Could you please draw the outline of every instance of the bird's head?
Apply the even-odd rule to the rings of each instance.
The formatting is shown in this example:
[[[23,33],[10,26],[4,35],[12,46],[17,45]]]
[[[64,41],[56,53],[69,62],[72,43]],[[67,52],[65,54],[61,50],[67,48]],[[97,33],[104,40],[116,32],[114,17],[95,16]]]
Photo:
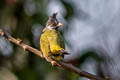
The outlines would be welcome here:
[[[55,29],[55,30],[62,26],[62,23],[58,22],[58,19],[57,21],[56,17],[58,13],[53,13],[50,17],[46,24],[46,28],[49,29]]]

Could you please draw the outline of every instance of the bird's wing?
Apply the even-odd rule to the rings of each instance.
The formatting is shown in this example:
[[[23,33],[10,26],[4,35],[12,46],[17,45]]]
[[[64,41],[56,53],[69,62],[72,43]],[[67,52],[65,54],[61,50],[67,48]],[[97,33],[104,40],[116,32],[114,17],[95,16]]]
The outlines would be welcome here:
[[[50,48],[51,52],[55,52],[61,50],[65,49],[64,48],[64,44],[61,39],[62,39],[62,36],[57,32],[59,31],[51,31],[51,32],[48,38],[50,44]]]
[[[61,33],[59,32],[58,31],[58,35],[59,39],[58,37],[58,42],[62,49],[63,47],[63,50],[58,51],[63,53],[63,58],[65,53],[66,55],[67,53],[67,55],[71,53],[69,53],[65,50],[65,46],[63,38]]]
[[[58,44],[59,44],[61,48],[65,49],[65,46],[63,38],[61,33],[59,31],[58,34],[58,38],[57,36]]]

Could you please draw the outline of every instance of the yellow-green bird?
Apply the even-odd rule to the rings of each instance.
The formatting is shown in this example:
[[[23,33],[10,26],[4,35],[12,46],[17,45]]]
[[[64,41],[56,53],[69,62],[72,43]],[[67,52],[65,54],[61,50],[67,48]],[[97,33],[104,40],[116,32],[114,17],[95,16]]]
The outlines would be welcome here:
[[[40,38],[40,46],[43,54],[46,59],[49,60],[49,57],[51,59],[60,60],[65,57],[63,56],[66,54],[69,54],[65,51],[65,47],[63,39],[61,33],[60,35],[60,31],[57,29],[62,26],[62,23],[58,22],[57,18],[56,20],[57,13],[53,13],[52,17],[51,15],[50,17],[46,24],[46,26],[43,30],[43,32]]]

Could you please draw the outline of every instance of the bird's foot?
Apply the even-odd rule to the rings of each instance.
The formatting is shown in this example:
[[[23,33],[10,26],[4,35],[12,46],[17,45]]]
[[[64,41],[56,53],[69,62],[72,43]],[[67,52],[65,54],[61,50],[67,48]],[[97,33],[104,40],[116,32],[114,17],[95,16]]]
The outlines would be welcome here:
[[[52,66],[58,66],[56,62],[55,61],[51,61]]]
[[[49,57],[44,58],[53,65],[51,66],[57,66],[57,65],[56,61],[55,61]]]

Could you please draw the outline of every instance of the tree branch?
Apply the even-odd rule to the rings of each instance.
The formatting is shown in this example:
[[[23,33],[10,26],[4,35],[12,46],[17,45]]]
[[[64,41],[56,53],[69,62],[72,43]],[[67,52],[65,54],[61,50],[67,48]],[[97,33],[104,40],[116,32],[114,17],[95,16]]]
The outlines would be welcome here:
[[[95,75],[89,73],[81,70],[71,64],[66,63],[61,61],[58,61],[54,60],[57,64],[59,67],[63,67],[64,68],[72,71],[73,72],[77,73],[79,76],[87,78],[94,80],[106,80],[106,79],[99,77]],[[21,41],[23,40],[17,39],[16,39],[12,37],[0,29],[0,36],[3,36],[4,37],[15,44],[21,47],[26,51],[26,50],[31,52],[41,57],[42,58],[44,58],[41,51],[40,51],[36,49],[31,47],[32,46],[26,45],[26,44]]]

